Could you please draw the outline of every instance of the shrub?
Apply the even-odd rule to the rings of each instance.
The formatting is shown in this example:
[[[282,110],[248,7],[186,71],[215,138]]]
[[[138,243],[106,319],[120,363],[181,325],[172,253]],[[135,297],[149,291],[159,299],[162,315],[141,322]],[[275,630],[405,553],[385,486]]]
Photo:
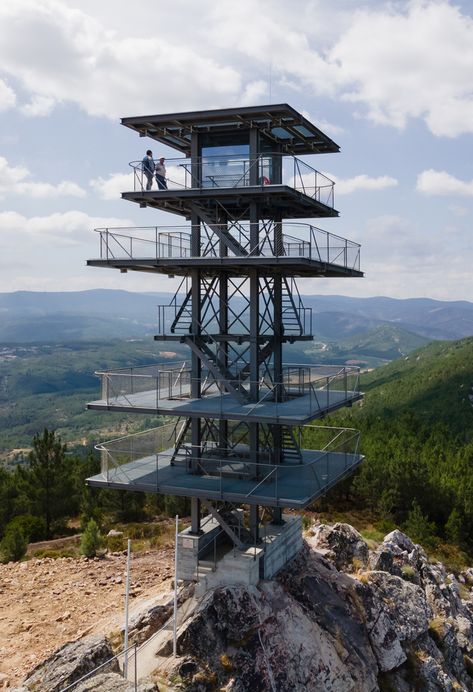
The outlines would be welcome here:
[[[126,547],[125,542],[123,536],[106,536],[106,545],[107,549],[111,552],[120,552],[124,551]]]
[[[313,525],[313,521],[311,516],[304,514],[302,516],[302,527],[304,531],[306,531]]]
[[[77,557],[77,554],[73,550],[67,549],[60,550],[48,549],[38,549],[33,553],[33,557],[40,559],[49,558],[53,559],[66,558],[70,558]]]
[[[447,625],[445,620],[441,617],[437,617],[429,621],[429,625],[428,630],[429,634],[435,642],[440,649],[447,634]]]
[[[95,557],[102,543],[102,538],[97,524],[92,518],[88,523],[84,532],[81,538],[81,546],[80,544],[81,553],[87,557]]]
[[[20,528],[13,526],[7,525],[4,537],[0,543],[1,562],[6,563],[12,561],[19,561],[26,553],[28,542]]]
[[[16,529],[21,531],[28,542],[33,542],[43,540],[46,535],[46,527],[44,519],[30,514],[22,514],[15,517],[9,522],[8,526],[14,527]]]
[[[417,574],[415,569],[410,565],[403,565],[401,568],[401,572],[404,579],[408,581],[415,582],[416,580]]]
[[[403,526],[403,529],[414,542],[420,543],[428,547],[435,547],[437,542],[435,534],[436,530],[436,527],[434,522],[429,521],[428,517],[423,514],[418,503],[414,500],[406,521]]]

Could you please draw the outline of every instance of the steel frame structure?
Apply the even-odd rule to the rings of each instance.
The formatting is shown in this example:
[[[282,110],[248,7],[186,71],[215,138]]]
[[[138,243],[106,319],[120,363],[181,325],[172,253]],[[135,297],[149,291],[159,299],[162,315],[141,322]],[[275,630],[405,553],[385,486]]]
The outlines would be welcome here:
[[[125,199],[183,216],[190,222],[186,229],[157,229],[146,240],[134,229],[101,229],[101,258],[89,260],[88,265],[183,276],[180,287],[169,305],[158,307],[157,341],[176,340],[190,348],[190,362],[141,372],[102,373],[102,399],[88,404],[91,409],[147,411],[178,417],[170,443],[140,447],[140,457],[118,454],[116,445],[101,444],[104,463],[102,473],[88,480],[90,485],[170,492],[191,497],[193,533],[200,532],[201,501],[241,502],[250,506],[250,536],[257,542],[260,504],[271,508],[273,522],[282,521],[282,507],[304,507],[361,463],[357,440],[332,449],[328,443],[317,452],[303,450],[303,425],[362,397],[357,386],[346,383],[356,372],[338,369],[336,376],[328,369],[317,378],[309,366],[287,366],[283,361],[284,344],[312,338],[312,317],[297,288],[296,276],[360,277],[359,246],[341,238],[321,250],[311,229],[308,241],[286,233],[287,219],[339,215],[333,206],[333,188],[327,204],[317,194],[309,195],[282,182],[282,160],[288,156],[339,151],[337,145],[289,105],[282,105],[127,118],[121,122],[128,127],[186,154],[185,167],[191,174],[192,185],[170,190],[147,190],[138,184],[135,166],[133,191],[121,194]],[[210,158],[203,153],[222,142],[246,143],[245,176],[234,185],[235,174],[224,173],[225,155],[219,159],[210,188],[202,173]],[[236,162],[228,154],[229,168]],[[322,457],[328,473],[321,471]],[[337,470],[331,473],[328,460]],[[270,169],[272,177],[262,176]],[[297,472],[301,488],[298,495]]]

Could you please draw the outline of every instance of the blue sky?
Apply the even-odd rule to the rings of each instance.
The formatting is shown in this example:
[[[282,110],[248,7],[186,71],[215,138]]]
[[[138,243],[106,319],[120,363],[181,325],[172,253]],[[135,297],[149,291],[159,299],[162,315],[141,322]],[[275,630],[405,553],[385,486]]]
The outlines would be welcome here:
[[[174,284],[165,277],[119,273],[85,267],[86,259],[99,254],[95,227],[138,225],[180,224],[179,218],[158,214],[119,199],[121,191],[131,188],[126,177],[129,161],[141,158],[147,146],[169,158],[177,154],[138,137],[119,124],[120,117],[187,110],[287,102],[306,115],[340,144],[342,153],[308,158],[309,163],[337,180],[335,197],[340,219],[320,220],[318,226],[361,243],[364,280],[306,280],[300,283],[304,293],[336,293],[356,296],[429,297],[445,300],[473,300],[472,248],[473,176],[473,23],[471,2],[337,0],[239,0],[175,0],[171,3],[110,0],[1,0],[0,15],[0,291],[29,290],[78,290],[101,287],[135,290],[172,290]]]

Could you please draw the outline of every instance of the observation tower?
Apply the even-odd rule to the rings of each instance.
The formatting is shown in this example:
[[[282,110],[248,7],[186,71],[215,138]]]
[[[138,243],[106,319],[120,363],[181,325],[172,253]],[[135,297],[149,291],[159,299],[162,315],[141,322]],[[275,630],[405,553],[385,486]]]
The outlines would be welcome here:
[[[360,277],[360,245],[317,228],[310,220],[338,216],[334,203],[334,183],[299,157],[338,152],[338,145],[288,104],[274,105],[123,118],[121,123],[139,134],[179,151],[179,158],[166,160],[168,189],[148,189],[140,161],[132,163],[132,189],[121,194],[124,199],[181,217],[180,225],[119,229],[99,229],[100,258],[88,260],[87,265],[178,277],[181,285],[168,305],[158,306],[156,340],[186,345],[189,360],[96,373],[102,377],[101,399],[88,404],[88,409],[139,413],[158,416],[159,427],[98,445],[102,455],[101,473],[87,480],[88,485],[189,497],[191,501],[191,526],[180,534],[180,578],[201,579],[203,568],[216,573],[218,562],[229,565],[225,579],[255,583],[259,577],[270,578],[298,551],[302,540],[300,515],[282,510],[305,508],[358,466],[362,459],[358,451],[359,432],[309,424],[360,399],[357,367],[285,363],[284,355],[293,343],[313,339],[313,319],[297,288],[296,278]]]

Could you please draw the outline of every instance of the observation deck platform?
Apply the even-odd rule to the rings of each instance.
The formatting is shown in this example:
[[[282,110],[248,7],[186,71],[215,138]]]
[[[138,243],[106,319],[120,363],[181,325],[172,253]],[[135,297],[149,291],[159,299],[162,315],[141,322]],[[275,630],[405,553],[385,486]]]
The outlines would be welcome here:
[[[217,381],[210,374],[197,380],[203,396],[196,398],[192,396],[192,380],[189,370],[184,367],[164,370],[157,366],[146,366],[109,372],[96,373],[102,377],[102,399],[91,402],[87,405],[88,409],[176,416],[190,418],[204,418],[296,426],[303,425],[313,420],[322,418],[342,407],[351,405],[363,397],[358,387],[359,372],[357,368],[333,366],[286,366],[287,376],[283,382],[277,384],[260,381],[252,384],[247,380],[225,380]],[[253,389],[253,401],[241,402],[233,392],[248,393]]]
[[[271,218],[277,214],[287,218],[305,218],[338,217],[340,213],[331,206],[287,185],[270,184],[264,186],[260,185],[236,187],[197,187],[188,189],[144,190],[122,192],[123,199],[137,203],[142,207],[149,207],[183,216],[189,219],[197,204],[203,212],[214,215],[223,206],[227,212],[242,220],[248,220],[250,215],[249,204],[256,201],[259,205],[261,218]]]
[[[111,464],[101,473],[87,479],[87,484],[91,486],[157,493],[266,506],[302,509],[320,497],[344,477],[353,472],[364,457],[358,453],[330,451],[301,450],[302,460],[301,464],[255,464],[247,460],[227,458],[204,458],[173,461],[173,450],[169,449],[161,454],[153,454],[115,466]]]
[[[88,266],[115,268],[124,271],[137,271],[184,276],[193,268],[198,268],[207,276],[215,276],[224,272],[231,276],[246,277],[251,270],[257,269],[264,275],[273,275],[315,277],[360,277],[364,275],[360,268],[360,246],[356,243],[308,224],[300,223],[280,222],[280,240],[274,240],[274,229],[272,224],[261,229],[261,238],[256,246],[252,247],[249,240],[250,231],[247,224],[237,224],[230,228],[218,224],[203,228],[197,254],[192,247],[191,228],[187,226],[169,227],[119,228],[95,229],[100,237],[100,258],[87,260]],[[226,243],[226,251],[222,251],[220,245]]]

